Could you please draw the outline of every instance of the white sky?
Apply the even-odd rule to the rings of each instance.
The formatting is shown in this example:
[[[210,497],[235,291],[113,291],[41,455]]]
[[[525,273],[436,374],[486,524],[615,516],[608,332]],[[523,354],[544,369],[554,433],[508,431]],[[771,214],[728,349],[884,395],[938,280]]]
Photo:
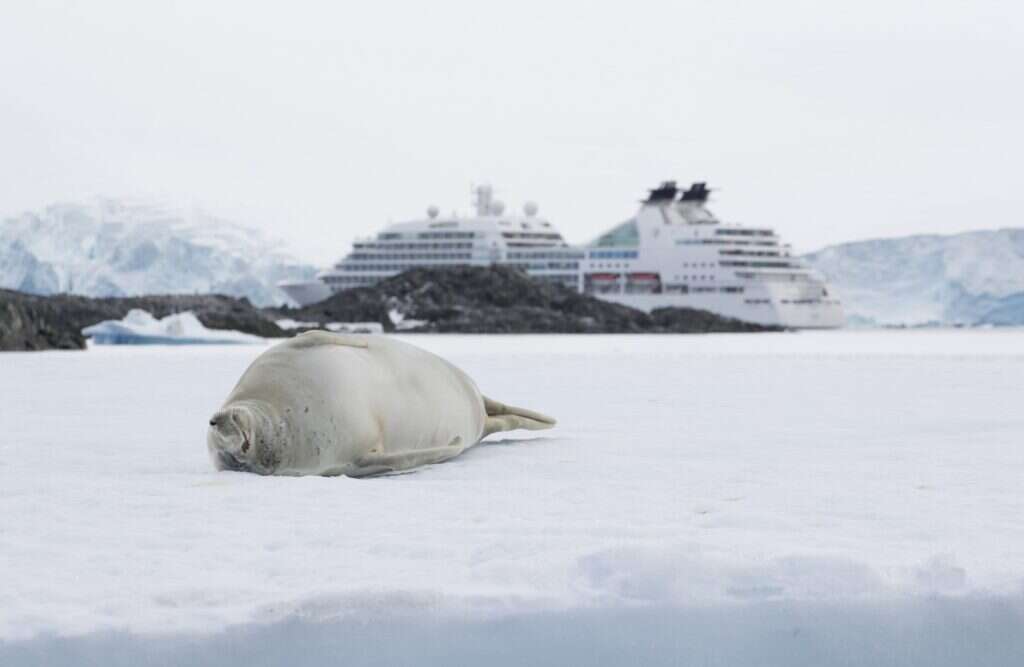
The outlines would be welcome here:
[[[155,194],[201,205],[283,236],[304,258],[323,263],[343,254],[354,236],[372,233],[389,220],[420,216],[428,204],[467,211],[470,183],[489,180],[510,207],[532,198],[572,242],[582,242],[630,215],[646,189],[665,179],[706,180],[719,188],[713,209],[729,221],[773,225],[801,251],[856,238],[1022,225],[1024,202],[1024,3],[984,1],[730,2],[603,3],[507,2],[174,2],[11,2],[0,4],[0,214],[96,195]]]

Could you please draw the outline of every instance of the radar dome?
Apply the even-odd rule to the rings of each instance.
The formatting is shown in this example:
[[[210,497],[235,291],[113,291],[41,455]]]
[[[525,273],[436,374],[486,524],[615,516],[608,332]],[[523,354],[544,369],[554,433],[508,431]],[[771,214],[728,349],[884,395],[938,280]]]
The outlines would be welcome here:
[[[503,202],[499,200],[495,200],[492,204],[491,209],[495,215],[500,215],[504,212],[505,206]]]
[[[429,218],[433,219],[437,217],[439,213],[439,207],[432,205],[427,208],[427,214]]]
[[[531,217],[537,214],[539,209],[538,205],[534,202],[527,202],[524,206],[524,211],[527,216]]]

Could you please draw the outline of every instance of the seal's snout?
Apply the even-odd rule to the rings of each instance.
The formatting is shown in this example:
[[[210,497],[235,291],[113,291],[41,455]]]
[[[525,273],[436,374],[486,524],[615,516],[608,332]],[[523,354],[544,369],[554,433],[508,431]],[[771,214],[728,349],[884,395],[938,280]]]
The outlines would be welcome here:
[[[248,470],[250,466],[246,459],[251,447],[252,424],[244,409],[232,407],[216,413],[209,419],[208,446],[216,467],[222,470]]]
[[[217,411],[209,420],[209,425],[214,428],[227,426],[233,423],[232,416],[232,409]]]
[[[207,435],[208,451],[217,470],[243,471],[261,474],[272,474],[280,461],[274,443],[280,440],[280,432],[274,430],[274,426],[263,407],[252,403],[233,403],[210,417]]]

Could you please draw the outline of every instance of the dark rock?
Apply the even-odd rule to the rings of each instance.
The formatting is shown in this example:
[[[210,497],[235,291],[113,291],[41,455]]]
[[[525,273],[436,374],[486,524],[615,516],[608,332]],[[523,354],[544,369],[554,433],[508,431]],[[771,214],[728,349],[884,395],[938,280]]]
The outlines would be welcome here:
[[[768,327],[731,318],[726,318],[707,311],[697,309],[677,307],[659,308],[652,311],[651,316],[656,327],[666,331],[677,331],[684,330],[695,333],[746,332],[757,332],[769,330],[779,331],[781,327]]]
[[[84,349],[85,340],[80,331],[68,326],[57,308],[44,297],[32,297],[0,289],[0,351],[28,351],[58,349]]]
[[[573,289],[532,279],[514,267],[471,267],[416,268],[369,287],[341,291],[323,302],[298,309],[257,309],[246,300],[218,295],[170,295],[98,299],[71,295],[37,296],[0,289],[0,350],[82,349],[86,345],[80,329],[104,320],[122,318],[133,308],[144,309],[159,318],[188,309],[208,328],[236,330],[264,337],[284,337],[297,333],[282,331],[273,321],[281,317],[320,322],[380,322],[386,331],[396,330],[389,313],[398,312],[406,319],[425,323],[410,331],[454,333],[685,333],[746,332],[779,330],[722,317],[706,311],[683,308],[661,308],[651,314],[577,293]]]

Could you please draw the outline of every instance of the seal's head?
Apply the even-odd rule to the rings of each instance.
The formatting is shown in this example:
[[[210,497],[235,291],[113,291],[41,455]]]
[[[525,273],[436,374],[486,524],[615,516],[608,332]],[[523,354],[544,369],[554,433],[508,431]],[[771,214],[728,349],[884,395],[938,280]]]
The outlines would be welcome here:
[[[250,472],[265,475],[273,474],[281,464],[282,425],[274,420],[268,407],[256,402],[239,402],[228,405],[210,418],[207,440],[208,448],[216,469]]]

